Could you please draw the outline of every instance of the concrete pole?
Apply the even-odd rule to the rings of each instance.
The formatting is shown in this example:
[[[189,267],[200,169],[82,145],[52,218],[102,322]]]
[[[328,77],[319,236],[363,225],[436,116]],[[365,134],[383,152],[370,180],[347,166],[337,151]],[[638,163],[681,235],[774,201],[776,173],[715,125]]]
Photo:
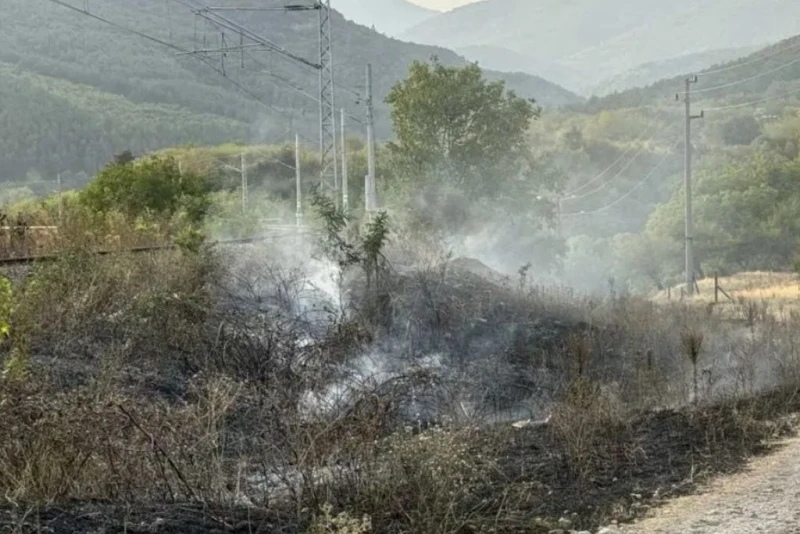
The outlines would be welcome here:
[[[690,88],[691,80],[687,78],[685,81],[685,148],[684,152],[685,198],[685,264],[686,286],[687,294],[691,297],[694,293],[693,229],[692,191],[691,158],[691,117]]]
[[[58,217],[59,225],[63,225],[63,205],[62,186],[61,173],[57,173],[57,189],[58,199],[57,197],[58,205],[57,207],[58,211]]]
[[[346,143],[346,114],[344,108],[342,108],[340,121],[341,125],[341,155],[342,185],[342,206],[345,213],[349,207],[348,178],[348,165]]]
[[[376,150],[375,146],[374,129],[373,87],[372,86],[372,67],[369,63],[366,68],[366,104],[367,134],[368,162],[368,172],[365,186],[366,190],[365,192],[366,208],[368,212],[375,210],[377,204],[375,183],[376,177]]]
[[[240,158],[241,167],[242,191],[242,212],[245,213],[247,212],[248,204],[248,180],[246,155],[242,151]]]
[[[301,166],[300,143],[300,138],[299,134],[296,134],[295,145],[295,160],[296,182],[296,225],[300,228],[303,224],[303,196],[302,187]]]
[[[684,185],[685,189],[685,258],[686,290],[689,297],[693,296],[695,292],[694,248],[693,223],[692,170],[691,120],[704,118],[704,113],[695,116],[691,115],[691,83],[697,83],[698,79],[696,75],[694,77],[685,79],[685,91],[684,95],[685,111],[685,155],[684,167],[685,181]]]

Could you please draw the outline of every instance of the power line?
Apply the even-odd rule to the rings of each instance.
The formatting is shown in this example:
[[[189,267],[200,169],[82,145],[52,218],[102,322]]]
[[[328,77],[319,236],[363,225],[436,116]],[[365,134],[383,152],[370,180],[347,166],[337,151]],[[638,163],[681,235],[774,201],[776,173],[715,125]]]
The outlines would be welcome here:
[[[722,106],[718,107],[704,108],[704,111],[720,111],[724,110],[742,108],[766,102],[800,94],[800,89],[798,89],[793,91],[753,101],[737,104]]]
[[[318,9],[317,5],[311,6],[292,5],[281,7],[246,8],[229,7],[223,8],[201,6],[200,4],[190,4],[191,0],[171,0],[189,9],[197,16],[201,17],[222,32],[223,38],[225,29],[231,29],[239,33],[242,39],[247,35],[249,39],[253,39],[249,35],[250,31],[233,21],[220,17],[226,24],[222,24],[202,15],[202,12],[227,10],[232,11],[299,11],[301,6],[303,10]],[[248,56],[250,60],[262,68],[260,72],[278,80],[294,91],[318,104],[320,100],[292,81],[274,72],[251,53],[245,50],[246,47],[264,47],[268,50],[282,52],[274,48],[280,46],[270,42],[271,47],[264,44],[265,39],[261,38],[253,44],[224,47],[216,49],[193,50],[187,53],[191,55],[200,55],[211,52],[219,52],[224,53],[230,51],[239,50]],[[344,86],[338,87],[360,98],[360,94]],[[362,120],[348,113],[349,117],[360,124],[365,124]],[[301,59],[300,64],[308,65],[307,61]],[[281,89],[277,84],[269,82],[275,87]],[[320,67],[315,64],[315,68]]]
[[[800,63],[800,57],[789,62],[769,70],[750,77],[741,79],[736,81],[694,91],[694,93],[704,93],[713,91],[732,87],[743,84],[773,73],[777,72],[795,64]]]
[[[94,19],[117,29],[140,37],[183,54],[195,55],[195,54],[181,47],[135,29],[127,27],[95,14],[75,6],[69,4],[61,0],[47,0],[53,3]],[[280,115],[290,120],[294,120],[294,115],[282,110],[267,102],[263,99],[240,83],[233,79],[220,69],[213,64],[209,59],[202,56],[195,56],[247,96],[258,102]],[[306,140],[312,142],[306,136],[301,136]]]
[[[654,176],[657,171],[669,157],[673,155],[672,150],[678,145],[680,141],[676,141],[667,153],[647,175],[636,184],[630,190],[614,201],[598,209],[590,211],[584,211],[562,214],[562,218],[568,216],[573,217],[596,214],[606,211],[615,206],[632,195],[637,190]]]
[[[320,64],[312,62],[296,53],[292,52],[244,27],[237,23],[210,10],[205,6],[196,4],[190,0],[171,0],[191,10],[196,16],[204,18],[216,26],[225,28],[243,35],[253,42],[260,43],[266,48],[293,60],[295,62],[317,70],[321,68]]]
[[[321,184],[339,192],[338,173],[336,123],[335,91],[333,61],[333,42],[331,28],[331,15],[330,0],[319,0],[310,5],[301,5],[287,6],[282,10],[297,11],[317,10],[319,17],[319,63],[314,63],[274,43],[243,26],[192,0],[173,0],[199,16],[209,21],[219,29],[232,31],[255,42],[264,44],[266,48],[293,60],[295,64],[313,68],[319,77],[320,147],[320,176]]]
[[[560,200],[576,200],[587,197],[603,189],[617,177],[621,175],[644,150],[643,146],[615,176],[598,187],[578,196],[574,195],[593,183],[601,179],[629,153],[630,149],[623,153],[619,158],[600,174],[588,182],[561,197]],[[613,202],[595,210],[562,214],[562,216],[574,216],[589,215],[605,211],[627,198],[643,184],[648,181],[665,160],[666,155],[647,176],[639,182],[628,192]],[[800,62],[800,57],[789,62],[759,74],[733,82],[699,90],[694,93],[703,93],[739,85],[779,71]],[[707,108],[706,111],[720,111],[745,107],[789,96],[800,93],[800,89],[786,93],[740,104]],[[723,72],[768,59],[795,47],[800,47],[800,42],[778,52],[729,67],[705,72],[706,75],[718,72]],[[645,145],[669,127],[668,126],[661,129],[650,138]]]
[[[579,191],[602,178],[608,171],[619,163],[633,148],[633,146],[629,147],[614,163],[599,175],[582,186],[561,197],[562,200],[578,200],[589,196],[604,189],[609,184],[624,173],[645,150],[648,144],[652,142],[656,137],[675,125],[667,124],[661,128],[645,141],[635,155],[611,178],[597,187],[580,195],[573,194]]]
[[[244,52],[251,60],[264,70],[260,71],[259,72],[272,77],[282,82],[294,91],[318,104],[320,103],[319,98],[310,94],[301,87],[290,80],[269,70],[269,67],[262,62],[249,52]],[[347,117],[364,126],[364,121],[354,116],[348,112],[345,113]],[[351,92],[361,98],[359,94],[342,86],[337,86],[337,88],[350,92]],[[278,87],[278,85],[271,82],[273,86]]]
[[[131,28],[126,27],[80,8],[69,4],[60,0],[47,0],[53,3],[94,19],[126,32],[133,34],[161,45],[179,51],[184,51],[180,48],[173,44]]]
[[[321,3],[317,1],[310,5],[302,4],[293,4],[280,7],[207,7],[197,3],[192,0],[171,0],[189,9],[197,15],[202,17],[213,25],[220,29],[227,28],[241,33],[251,39],[250,34],[255,35],[260,38],[255,42],[260,44],[264,39],[234,21],[220,16],[217,17],[226,23],[224,25],[216,23],[212,18],[204,16],[202,12],[225,11],[297,11],[318,10],[322,9]],[[338,88],[360,99],[364,97],[362,94],[345,86],[338,85]],[[305,59],[299,58],[300,64],[308,66],[309,64]],[[312,64],[316,72],[322,67],[318,64]],[[272,46],[282,48],[278,45],[270,42]],[[272,50],[271,45],[268,49]],[[252,55],[249,56],[254,59]]]
[[[728,66],[710,70],[706,70],[697,75],[701,77],[731,71],[746,66],[777,56],[786,52],[787,51],[800,47],[800,39],[798,42],[776,51],[772,53],[741,62],[737,62]]]

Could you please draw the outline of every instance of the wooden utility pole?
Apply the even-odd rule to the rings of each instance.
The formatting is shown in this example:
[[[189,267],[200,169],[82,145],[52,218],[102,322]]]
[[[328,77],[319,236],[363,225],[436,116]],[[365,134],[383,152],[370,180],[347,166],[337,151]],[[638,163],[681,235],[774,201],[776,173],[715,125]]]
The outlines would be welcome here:
[[[691,115],[691,84],[698,82],[698,77],[694,76],[685,80],[684,102],[685,106],[685,157],[684,165],[685,209],[685,256],[686,292],[689,297],[693,296],[695,291],[695,279],[693,242],[694,238],[693,233],[692,179],[692,156],[691,133],[691,120],[702,119],[705,113],[698,115]]]

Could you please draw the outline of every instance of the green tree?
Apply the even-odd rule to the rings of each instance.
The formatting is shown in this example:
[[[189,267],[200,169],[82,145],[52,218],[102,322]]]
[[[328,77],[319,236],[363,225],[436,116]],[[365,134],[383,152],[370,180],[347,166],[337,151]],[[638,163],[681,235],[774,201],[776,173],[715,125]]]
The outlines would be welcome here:
[[[670,281],[670,275],[680,272],[683,255],[680,243],[674,240],[645,233],[640,234],[619,234],[612,239],[611,244],[614,264],[613,269],[615,276],[622,280],[626,280],[629,289],[649,291],[653,289],[664,290]]]
[[[723,122],[719,127],[719,135],[722,141],[727,145],[750,145],[761,133],[761,127],[758,121],[752,115],[744,115],[732,117]]]
[[[394,86],[386,100],[392,107],[391,115],[397,140],[388,145],[405,179],[417,182],[422,179],[456,186],[470,198],[496,198],[511,194],[508,186],[532,173],[532,154],[526,135],[531,121],[538,117],[539,111],[533,101],[520,98],[512,91],[507,91],[503,82],[487,82],[476,63],[460,68],[444,66],[435,59],[431,64],[416,62],[411,66],[408,78]]]
[[[733,157],[724,165],[704,165],[697,174],[694,194],[696,267],[707,272],[718,271],[722,273],[755,270],[774,270],[791,268],[795,257],[800,229],[800,159],[789,159],[767,149],[746,151]],[[682,188],[677,190],[669,202],[658,207],[650,217],[647,228],[653,236],[669,238],[677,242],[682,242],[684,229],[684,194]]]
[[[174,158],[151,157],[143,160],[132,161],[128,158],[120,158],[102,171],[81,194],[80,202],[95,213],[106,213],[118,211],[132,218],[153,216],[167,218],[180,214],[193,224],[200,223],[209,209],[208,187],[204,176],[189,172],[181,173]]]

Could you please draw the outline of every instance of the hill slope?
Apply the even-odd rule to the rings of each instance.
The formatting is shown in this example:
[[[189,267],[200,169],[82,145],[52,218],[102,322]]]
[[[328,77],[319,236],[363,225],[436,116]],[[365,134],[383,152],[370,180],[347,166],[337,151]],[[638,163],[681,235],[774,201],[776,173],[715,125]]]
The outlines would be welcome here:
[[[578,71],[584,75],[584,83],[569,85],[569,79],[554,79],[574,90],[587,90],[603,80],[645,63],[717,49],[760,46],[800,33],[800,19],[796,18],[797,3],[793,0],[675,0],[671,2],[656,0],[616,0],[601,3],[593,0],[544,0],[537,2],[526,0],[486,0],[439,15],[409,30],[403,37],[416,42],[460,48],[472,46],[494,46],[503,47],[536,59]]]
[[[0,76],[9,100],[0,102],[6,120],[0,143],[10,149],[0,154],[0,165],[6,180],[19,178],[27,167],[51,174],[61,170],[90,172],[116,152],[130,148],[147,149],[184,142],[215,143],[234,137],[263,142],[279,137],[288,130],[297,130],[313,142],[318,124],[318,108],[314,98],[318,82],[316,70],[285,61],[279,54],[252,48],[243,53],[229,51],[223,63],[219,53],[210,53],[201,58],[178,55],[176,51],[43,0],[5,0],[0,15],[0,62],[15,66],[17,72],[46,77],[37,91],[27,92]],[[337,106],[345,107],[354,117],[363,117],[363,104],[355,93],[363,91],[365,64],[374,64],[378,135],[390,135],[389,113],[382,100],[394,84],[406,76],[409,63],[436,55],[446,64],[464,64],[466,60],[447,50],[395,41],[334,14],[334,57],[337,63]],[[187,50],[220,47],[221,35],[177,2],[159,0],[91,0],[90,12]],[[114,120],[114,107],[103,108],[118,97],[129,106],[166,106],[175,111],[171,135],[163,134],[159,121],[170,114],[134,113],[126,118],[132,126],[121,130],[128,133],[106,136],[85,159],[68,139],[73,124],[66,114],[55,113],[47,123],[34,121],[24,125],[25,116],[7,111],[14,108],[47,108],[51,101],[62,99],[60,83],[69,82],[69,102],[81,100],[84,89],[107,94],[81,113],[102,132],[108,120]],[[313,59],[317,53],[316,13],[247,12],[225,14],[300,56]],[[555,85],[531,76],[488,73],[489,79],[507,78],[509,86],[523,96],[536,98],[543,106],[577,103],[577,96]],[[221,0],[218,4],[264,6],[263,0]],[[61,144],[54,153],[43,149],[49,137]],[[228,34],[226,45],[239,42]],[[270,0],[271,5],[283,5],[282,0]],[[229,81],[213,70],[225,71]],[[253,100],[253,94],[268,105]],[[246,95],[235,84],[247,89]],[[20,131],[29,131],[23,139]]]
[[[439,12],[425,8],[404,0],[332,0],[331,5],[346,18],[359,24],[369,27],[374,27],[377,31],[396,38],[405,31],[435,16]]]
[[[476,62],[483,68],[504,72],[520,72],[543,77],[549,80],[557,80],[564,86],[580,86],[584,83],[582,74],[570,68],[562,66],[556,63],[518,52],[507,48],[490,45],[475,45],[455,49],[455,51],[469,60]]]
[[[757,51],[749,47],[731,49],[711,50],[644,64],[604,80],[592,89],[592,93],[599,96],[627,90],[632,88],[648,86],[655,80],[661,80],[692,72],[699,72],[706,69],[712,65],[731,62]]]
[[[728,105],[737,105],[762,99],[767,99],[762,105],[768,108],[780,109],[794,102],[800,101],[800,94],[795,94],[800,88],[800,35],[760,50],[742,58],[695,72],[699,75],[699,82],[695,87],[695,103],[700,107],[709,103]],[[680,75],[661,80],[647,87],[631,89],[600,98],[591,98],[584,107],[588,111],[598,111],[602,109],[622,108],[664,101],[683,87],[684,77],[692,71]]]
[[[92,172],[108,161],[110,155],[126,147],[138,153],[148,152],[164,146],[190,142],[209,143],[248,138],[251,127],[243,121],[208,113],[195,112],[170,104],[136,103],[124,97],[60,79],[33,74],[6,63],[0,63],[0,133],[0,181],[18,180],[30,172],[51,178],[63,171]]]

